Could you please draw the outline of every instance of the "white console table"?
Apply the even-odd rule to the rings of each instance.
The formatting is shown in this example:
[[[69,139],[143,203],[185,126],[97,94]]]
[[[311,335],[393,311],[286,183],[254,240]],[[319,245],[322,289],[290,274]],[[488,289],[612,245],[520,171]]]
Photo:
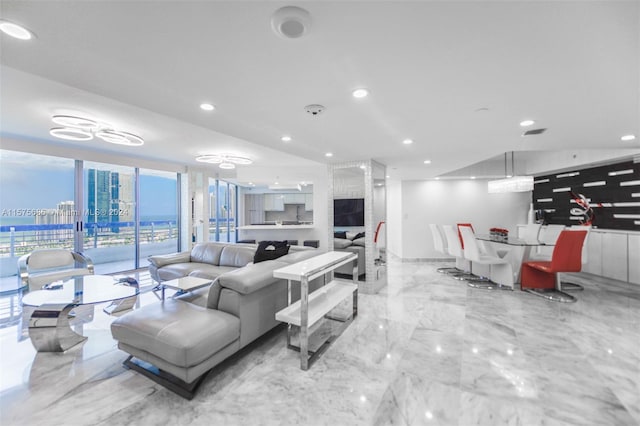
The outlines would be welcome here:
[[[353,253],[332,251],[273,271],[274,277],[288,280],[288,306],[276,313],[276,320],[288,323],[287,334],[287,343],[289,348],[300,351],[300,364],[302,370],[307,370],[309,366],[328,346],[333,341],[329,338],[319,349],[314,352],[309,351],[309,329],[347,297],[353,293],[353,314],[349,322],[357,315],[357,255]],[[319,277],[329,274],[333,277],[333,270],[352,261],[354,265],[353,276],[353,282],[332,279],[323,286],[309,294],[309,282]],[[291,304],[291,281],[300,282],[300,300]],[[299,348],[291,345],[291,326],[299,326]]]

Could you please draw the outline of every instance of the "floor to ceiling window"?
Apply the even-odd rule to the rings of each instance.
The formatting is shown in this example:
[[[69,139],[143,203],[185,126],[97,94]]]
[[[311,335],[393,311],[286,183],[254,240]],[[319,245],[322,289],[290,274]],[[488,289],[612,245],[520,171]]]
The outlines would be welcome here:
[[[76,219],[76,210],[74,198],[74,160],[63,158],[4,150],[0,150],[0,161],[3,165],[0,169],[0,277],[1,283],[0,290],[17,286],[17,262],[20,256],[27,254],[38,248],[65,248],[70,250],[74,248],[74,227]]]
[[[173,253],[179,251],[178,240],[178,219],[179,215],[178,206],[178,187],[177,174],[146,169],[139,169],[139,189],[140,193],[139,200],[140,228],[140,252],[141,266],[145,266],[143,260],[150,255]]]
[[[83,250],[94,262],[96,273],[109,273],[135,269],[136,227],[135,213],[136,207],[136,170],[133,168],[93,162],[84,162],[84,221]]]
[[[61,248],[82,251],[93,260],[96,273],[114,273],[148,266],[146,260],[147,255],[172,253],[179,250],[179,189],[177,173],[145,169],[5,150],[0,150],[0,259],[0,292],[17,288],[17,262],[20,256],[42,248]],[[82,232],[75,233],[76,223],[82,221]]]
[[[210,213],[209,224],[209,241],[233,242],[237,242],[237,185],[221,180],[209,179],[209,209]]]

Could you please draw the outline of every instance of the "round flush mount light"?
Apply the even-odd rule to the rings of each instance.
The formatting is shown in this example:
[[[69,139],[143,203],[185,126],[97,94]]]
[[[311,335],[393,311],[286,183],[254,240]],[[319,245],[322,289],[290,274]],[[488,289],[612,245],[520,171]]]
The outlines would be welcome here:
[[[403,144],[408,145],[412,144],[413,142],[413,140],[411,139],[404,139],[403,142]]]
[[[84,141],[91,140],[93,137],[92,133],[82,129],[77,128],[63,127],[59,127],[50,129],[50,134],[55,137],[67,140],[80,141]]]
[[[235,169],[235,165],[232,163],[224,162],[219,165],[219,167],[222,169]]]
[[[4,20],[0,20],[0,31],[14,38],[22,40],[29,40],[34,37],[33,33],[27,29],[19,25],[9,21]]]
[[[271,23],[273,31],[280,37],[288,39],[296,39],[303,36],[309,32],[312,22],[311,17],[308,11],[299,7],[293,6],[285,6],[275,11],[272,16]]]
[[[95,128],[99,125],[97,122],[93,120],[81,117],[66,115],[52,115],[52,121],[56,124],[66,127],[70,127],[88,130]]]
[[[358,88],[360,89],[355,89],[352,93],[353,97],[358,98],[364,98],[368,96],[369,95],[369,91],[367,89],[363,88]]]
[[[215,110],[215,106],[209,103],[202,103],[200,106],[201,109],[205,111],[211,111]]]
[[[285,135],[281,137],[281,140],[284,142],[290,142],[292,140],[291,136]]]
[[[531,120],[524,120],[520,122],[520,126],[523,127],[527,127],[532,125],[535,124],[535,121]]]
[[[636,136],[632,134],[628,134],[630,135],[625,135],[621,137],[621,140],[624,141],[632,141],[636,139]]]
[[[219,164],[219,167],[223,169],[234,169],[236,165],[248,165],[254,162],[249,158],[232,155],[224,154],[219,155],[215,154],[213,155],[204,155],[196,157],[196,161],[208,163],[213,164]]]

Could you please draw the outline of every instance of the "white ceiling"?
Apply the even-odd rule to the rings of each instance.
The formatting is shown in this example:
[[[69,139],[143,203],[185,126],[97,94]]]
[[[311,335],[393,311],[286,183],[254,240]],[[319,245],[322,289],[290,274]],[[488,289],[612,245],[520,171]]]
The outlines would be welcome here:
[[[393,178],[420,179],[447,173],[505,152],[566,149],[640,150],[640,137],[631,143],[619,141],[623,134],[640,134],[640,9],[638,1],[533,1],[461,2],[407,1],[300,1],[296,2],[246,1],[61,1],[44,2],[2,0],[0,17],[24,25],[38,36],[28,43],[1,36],[1,133],[47,141],[52,113],[71,112],[105,119],[121,129],[142,135],[147,142],[140,148],[127,148],[102,143],[97,149],[193,165],[195,155],[226,152],[255,158],[256,166],[289,167],[372,158],[388,166]],[[270,17],[279,7],[294,4],[308,9],[314,24],[303,39],[281,39],[271,30]],[[537,121],[536,126],[549,128],[543,135],[523,138],[519,122],[527,117]],[[326,106],[326,111],[316,118],[305,113],[304,106],[314,102]],[[349,92],[358,87],[369,87],[371,96],[355,100]],[[218,106],[211,114],[198,108],[205,100]],[[294,141],[284,144],[279,138],[288,133]],[[401,142],[408,137],[416,142],[408,147]],[[323,155],[329,150],[335,154],[330,160]]]

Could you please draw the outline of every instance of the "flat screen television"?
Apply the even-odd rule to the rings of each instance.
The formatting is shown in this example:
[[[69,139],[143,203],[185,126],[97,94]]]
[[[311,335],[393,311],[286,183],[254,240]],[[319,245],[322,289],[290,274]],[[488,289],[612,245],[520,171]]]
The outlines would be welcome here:
[[[364,199],[336,199],[334,202],[334,226],[364,226]]]

